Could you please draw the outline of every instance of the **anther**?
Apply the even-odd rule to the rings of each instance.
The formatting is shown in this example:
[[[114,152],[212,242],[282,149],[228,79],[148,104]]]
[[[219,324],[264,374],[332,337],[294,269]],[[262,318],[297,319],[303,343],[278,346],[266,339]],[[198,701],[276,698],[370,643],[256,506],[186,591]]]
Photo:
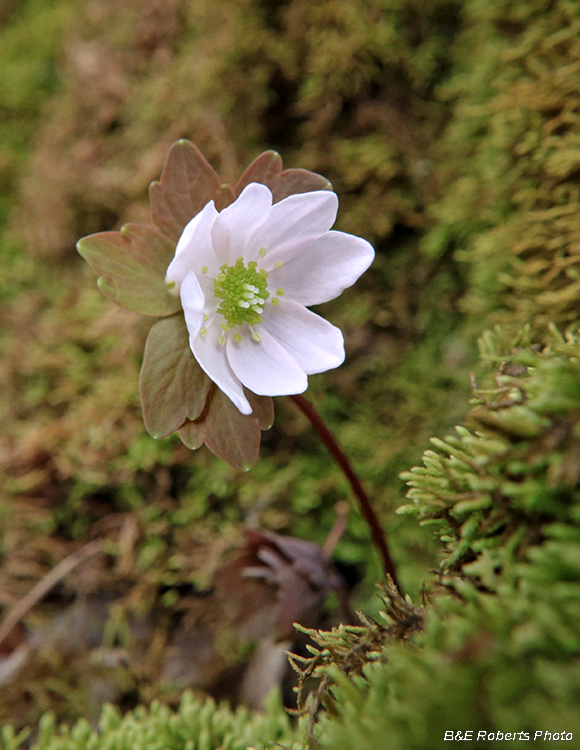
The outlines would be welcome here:
[[[236,342],[241,343],[242,339],[242,337],[240,334],[236,333],[235,333],[233,337]]]
[[[203,327],[200,330],[199,334],[202,338],[203,337],[208,334],[207,328]]]

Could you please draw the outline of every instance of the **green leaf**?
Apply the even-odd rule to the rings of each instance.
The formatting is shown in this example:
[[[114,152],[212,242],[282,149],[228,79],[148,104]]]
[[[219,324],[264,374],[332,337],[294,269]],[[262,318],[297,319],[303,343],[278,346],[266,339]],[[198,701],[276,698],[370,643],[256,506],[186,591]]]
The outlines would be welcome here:
[[[140,376],[140,390],[144,421],[148,432],[155,438],[166,437],[180,428],[186,420],[194,420],[199,417],[204,407],[211,384],[210,380],[199,366],[194,358],[189,345],[189,337],[184,318],[181,314],[159,320],[154,323],[148,336]]]
[[[235,199],[249,183],[256,182],[261,183],[269,187],[272,192],[274,203],[294,194],[317,190],[332,189],[331,183],[322,176],[304,169],[290,169],[282,171],[282,159],[277,152],[271,150],[263,153],[252,162],[239,179],[234,188]]]
[[[152,222],[166,236],[177,242],[189,221],[213,198],[217,198],[220,194],[221,183],[214,170],[201,153],[191,142],[182,139],[172,145],[166,159],[160,180],[151,183],[149,190],[150,194]]]
[[[195,450],[204,443],[217,456],[234,468],[241,470],[248,470],[256,463],[259,452],[261,430],[269,428],[273,422],[274,415],[272,399],[268,397],[262,397],[245,390],[246,395],[254,411],[251,415],[243,415],[224,393],[214,386],[208,397],[204,413],[195,421],[187,420],[178,431],[181,440],[189,448]]]
[[[120,232],[112,231],[90,235],[80,240],[77,244],[78,251],[99,276],[97,283],[102,292],[111,300],[122,307],[138,314],[157,317],[172,315],[181,308],[180,300],[170,294],[165,283],[166,270],[174,255],[176,245],[152,227],[135,224],[128,224],[122,228]]]

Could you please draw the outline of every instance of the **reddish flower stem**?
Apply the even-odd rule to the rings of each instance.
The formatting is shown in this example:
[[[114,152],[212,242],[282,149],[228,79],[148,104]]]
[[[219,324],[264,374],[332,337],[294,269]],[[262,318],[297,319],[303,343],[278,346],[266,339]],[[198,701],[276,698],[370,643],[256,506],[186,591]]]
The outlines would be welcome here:
[[[395,566],[390,554],[385,534],[379,520],[361,483],[354,471],[348,458],[319,414],[309,401],[301,395],[291,395],[290,397],[306,417],[314,428],[320,438],[331,454],[335,461],[350,483],[352,490],[358,501],[361,512],[370,529],[373,541],[381,556],[385,573],[391,577],[398,590],[402,595],[402,590],[398,582]]]

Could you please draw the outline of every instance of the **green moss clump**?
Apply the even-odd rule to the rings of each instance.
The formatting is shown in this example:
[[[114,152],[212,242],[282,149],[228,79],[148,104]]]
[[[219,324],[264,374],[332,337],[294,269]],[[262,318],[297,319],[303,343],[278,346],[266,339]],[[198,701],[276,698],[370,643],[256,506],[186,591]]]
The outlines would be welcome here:
[[[335,685],[325,699],[329,710],[314,731],[321,747],[336,750],[358,747],[383,750],[387,736],[389,749],[443,747],[449,732],[473,732],[497,746],[513,746],[514,732],[523,732],[522,740],[546,739],[573,739],[580,731],[577,707],[580,700],[580,489],[580,338],[570,335],[565,338],[552,328],[552,341],[545,347],[531,347],[524,331],[517,348],[506,351],[506,337],[500,329],[482,338],[482,356],[500,367],[493,390],[475,392],[475,405],[456,437],[432,440],[438,450],[425,452],[423,465],[406,473],[412,503],[401,510],[436,528],[446,550],[438,578],[426,598],[426,628],[406,643],[392,638],[375,647],[362,670],[347,670],[341,650],[327,651],[336,639],[332,634],[321,634],[318,676]],[[365,633],[350,633],[350,647],[356,637],[362,647],[378,629],[370,622]]]
[[[31,750],[118,750],[125,748],[147,748],[151,750],[246,750],[250,747],[261,750],[271,743],[293,743],[294,733],[277,695],[271,693],[265,714],[252,713],[242,708],[234,711],[224,704],[217,705],[213,700],[200,701],[190,693],[184,693],[178,711],[173,712],[159,703],[154,703],[147,709],[142,707],[123,716],[109,704],[104,709],[96,732],[84,718],[72,726],[57,726],[52,714],[46,714],[40,722],[38,738],[30,745]],[[18,750],[26,741],[29,733],[25,731],[17,735],[7,726],[2,729],[0,745],[3,750]]]
[[[402,475],[411,487],[407,496],[414,503],[401,507],[398,512],[416,515],[422,524],[435,527],[446,551],[442,567],[443,576],[463,575],[476,578],[488,589],[495,590],[495,575],[502,575],[533,548],[543,543],[552,524],[577,526],[580,522],[578,481],[580,476],[580,339],[572,334],[565,339],[554,328],[552,342],[544,347],[517,347],[510,352],[503,350],[505,338],[501,330],[486,333],[480,341],[484,358],[500,366],[493,390],[475,390],[475,404],[465,422],[471,427],[457,427],[458,436],[432,440],[437,451],[427,451],[423,457],[424,465]]]
[[[460,258],[468,264],[471,287],[465,299],[465,309],[479,321],[518,325],[525,321],[543,335],[551,321],[563,329],[577,320],[579,314],[580,228],[580,194],[578,188],[580,155],[580,8],[569,0],[523,2],[474,0],[465,3],[465,26],[456,43],[456,62],[451,79],[441,93],[455,103],[455,114],[441,146],[449,155],[448,185],[441,199],[430,208],[437,222],[424,241],[427,251],[437,254],[450,245],[460,250]]]
[[[346,678],[335,669],[329,673],[335,680],[333,713],[322,720],[317,733],[321,747],[330,750],[350,750],[354,747],[363,747],[367,750],[420,750],[446,747],[447,733],[472,731],[471,741],[480,741],[482,747],[513,747],[514,739],[533,741],[537,731],[543,740],[564,732],[569,740],[578,737],[580,723],[577,708],[580,697],[580,651],[561,641],[555,646],[542,622],[553,618],[552,607],[564,601],[565,593],[546,598],[547,586],[537,598],[515,595],[514,588],[494,595],[480,592],[468,583],[461,587],[461,599],[440,600],[430,611],[427,629],[415,642],[416,648],[401,644],[391,644],[384,663],[368,664],[362,677]],[[569,594],[578,589],[578,571],[577,567],[575,581],[568,588]],[[538,571],[536,564],[531,562],[530,570]]]

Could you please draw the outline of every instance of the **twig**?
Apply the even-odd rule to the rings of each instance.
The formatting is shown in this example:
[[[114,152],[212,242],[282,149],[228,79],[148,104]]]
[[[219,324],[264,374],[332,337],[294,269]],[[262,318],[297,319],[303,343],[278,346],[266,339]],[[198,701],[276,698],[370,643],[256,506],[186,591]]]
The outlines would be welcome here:
[[[334,508],[336,515],[336,520],[323,545],[322,549],[324,554],[327,558],[331,557],[334,550],[347,526],[348,520],[349,502],[344,500],[336,502]]]
[[[301,395],[291,395],[290,397],[310,422],[342,471],[348,480],[360,506],[361,512],[370,529],[373,541],[382,558],[383,566],[386,575],[390,575],[398,591],[402,596],[402,590],[398,582],[395,566],[389,551],[385,534],[367,495],[352,467],[348,458],[312,404]]]
[[[59,581],[80,564],[101,551],[100,541],[96,540],[87,544],[66,557],[43,577],[13,608],[5,618],[0,627],[0,645],[26,613],[54,587]]]

